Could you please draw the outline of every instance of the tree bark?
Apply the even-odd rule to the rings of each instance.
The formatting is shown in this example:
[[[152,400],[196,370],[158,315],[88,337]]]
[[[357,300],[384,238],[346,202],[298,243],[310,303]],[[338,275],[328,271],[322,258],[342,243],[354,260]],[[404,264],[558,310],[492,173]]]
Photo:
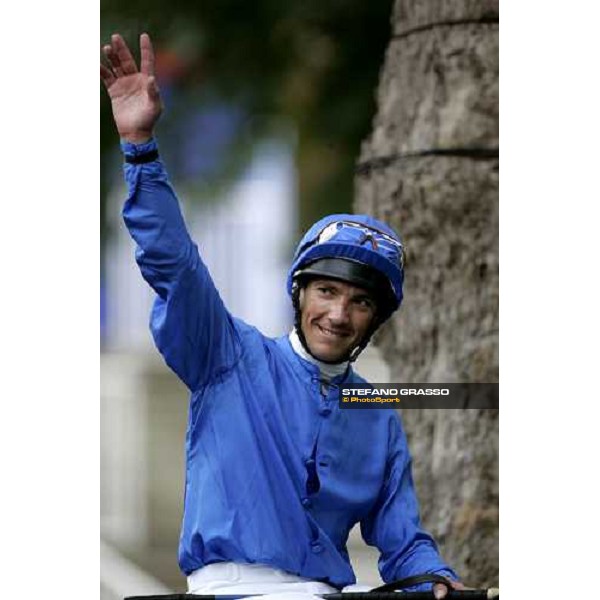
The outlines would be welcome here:
[[[377,96],[378,110],[370,137],[363,143],[356,178],[355,211],[375,215],[396,228],[407,246],[405,298],[401,309],[375,338],[390,366],[394,382],[498,382],[498,1],[486,0],[396,0],[392,18],[392,36],[381,73]],[[438,540],[443,555],[467,583],[479,586],[498,584],[498,410],[405,410],[403,416],[414,458],[414,475],[421,502],[422,520]]]

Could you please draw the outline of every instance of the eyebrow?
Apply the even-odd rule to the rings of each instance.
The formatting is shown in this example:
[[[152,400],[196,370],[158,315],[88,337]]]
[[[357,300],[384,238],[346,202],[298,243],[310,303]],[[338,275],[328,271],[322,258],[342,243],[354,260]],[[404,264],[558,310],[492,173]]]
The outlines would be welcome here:
[[[331,279],[327,279],[323,278],[325,279],[316,279],[312,282],[314,286],[325,286],[338,287],[335,285],[340,283],[336,281]]]
[[[322,278],[324,279],[317,279],[313,280],[314,286],[327,286],[339,290],[344,283],[333,279]],[[371,303],[376,304],[375,298],[368,292],[364,291],[354,293],[351,297],[352,300],[360,300],[365,299],[370,301]]]

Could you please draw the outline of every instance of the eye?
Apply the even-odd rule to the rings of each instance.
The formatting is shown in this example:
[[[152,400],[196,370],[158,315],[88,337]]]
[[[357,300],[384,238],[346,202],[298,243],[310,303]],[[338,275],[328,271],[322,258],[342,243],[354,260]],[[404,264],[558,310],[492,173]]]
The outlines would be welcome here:
[[[359,298],[355,301],[358,306],[364,309],[367,309],[374,310],[374,304],[372,300],[368,298],[364,297],[363,298]]]
[[[320,286],[317,288],[320,293],[324,295],[332,295],[334,292],[333,288],[326,286]]]

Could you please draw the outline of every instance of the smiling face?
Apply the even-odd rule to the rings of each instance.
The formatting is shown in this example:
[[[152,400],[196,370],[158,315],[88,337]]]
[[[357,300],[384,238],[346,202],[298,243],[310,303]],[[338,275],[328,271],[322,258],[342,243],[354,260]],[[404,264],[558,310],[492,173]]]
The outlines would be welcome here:
[[[376,305],[371,295],[362,288],[356,287],[344,282],[330,279],[314,279],[302,290],[300,295],[301,325],[306,342],[313,356],[325,362],[337,362],[346,359],[352,350],[359,345],[375,317]]]

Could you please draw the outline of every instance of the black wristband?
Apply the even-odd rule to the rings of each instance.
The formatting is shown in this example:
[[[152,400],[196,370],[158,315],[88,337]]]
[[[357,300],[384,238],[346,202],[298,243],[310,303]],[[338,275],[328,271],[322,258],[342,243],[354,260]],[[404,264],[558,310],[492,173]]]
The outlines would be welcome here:
[[[148,152],[136,155],[125,155],[125,162],[129,164],[144,164],[152,162],[158,159],[159,155],[157,150],[155,149]]]

